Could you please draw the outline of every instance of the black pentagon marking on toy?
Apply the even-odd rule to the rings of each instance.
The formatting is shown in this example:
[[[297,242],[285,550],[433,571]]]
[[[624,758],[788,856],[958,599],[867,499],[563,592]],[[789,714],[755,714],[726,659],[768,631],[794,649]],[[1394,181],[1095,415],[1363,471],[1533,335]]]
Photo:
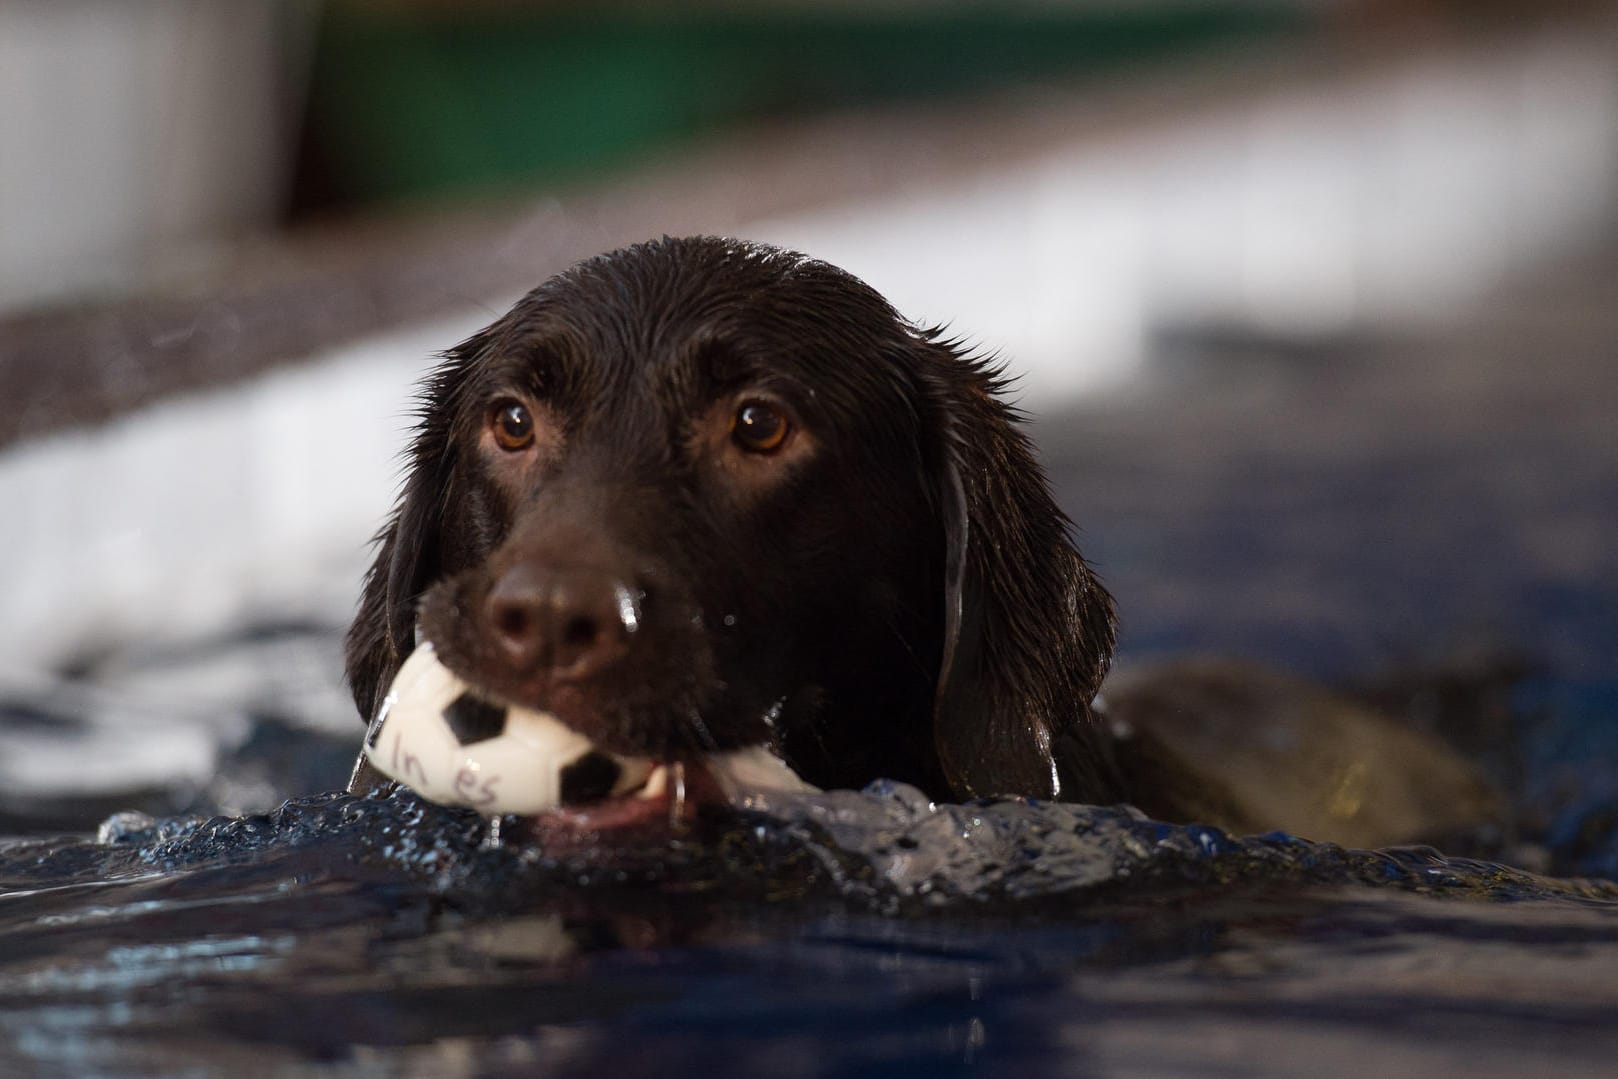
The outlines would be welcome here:
[[[454,700],[443,712],[444,721],[462,746],[498,737],[505,729],[506,708],[482,699],[467,691]]]
[[[560,802],[565,805],[584,803],[603,800],[609,796],[620,778],[621,770],[618,764],[609,757],[599,752],[590,751],[565,767],[560,771]]]

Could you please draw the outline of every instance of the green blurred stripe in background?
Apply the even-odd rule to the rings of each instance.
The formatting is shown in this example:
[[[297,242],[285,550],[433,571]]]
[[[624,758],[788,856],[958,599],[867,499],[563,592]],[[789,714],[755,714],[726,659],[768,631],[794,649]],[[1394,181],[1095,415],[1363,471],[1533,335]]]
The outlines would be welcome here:
[[[643,10],[602,13],[539,11],[508,6],[450,9],[347,1],[330,5],[320,39],[312,98],[313,144],[329,199],[351,203],[515,189],[582,178],[642,159],[655,150],[741,122],[883,103],[959,98],[1020,83],[1076,78],[1305,27],[1309,22],[1296,7],[1247,3],[1151,4],[1121,8],[951,9],[941,12],[774,9],[743,12]]]

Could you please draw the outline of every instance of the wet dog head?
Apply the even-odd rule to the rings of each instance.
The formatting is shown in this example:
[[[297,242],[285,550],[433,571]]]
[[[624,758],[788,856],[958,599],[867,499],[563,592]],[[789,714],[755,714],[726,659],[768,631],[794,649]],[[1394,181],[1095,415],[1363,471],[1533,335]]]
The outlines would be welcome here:
[[[857,786],[881,775],[914,783],[940,797],[1007,793],[1097,799],[1108,794],[1091,732],[1090,702],[1111,655],[1112,605],[1078,554],[991,371],[933,333],[912,328],[871,288],[830,265],[764,246],[710,238],[653,242],[592,259],[541,285],[501,319],[452,351],[424,385],[422,415],[400,504],[382,536],[348,643],[348,670],[358,706],[369,714],[420,631],[451,670],[492,696],[551,713],[607,750],[671,760],[765,743],[816,786]]]

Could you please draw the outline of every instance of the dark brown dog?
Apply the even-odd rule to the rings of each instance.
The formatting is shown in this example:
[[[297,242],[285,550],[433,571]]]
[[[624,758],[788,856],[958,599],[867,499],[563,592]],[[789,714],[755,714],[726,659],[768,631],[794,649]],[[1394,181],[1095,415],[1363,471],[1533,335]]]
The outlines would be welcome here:
[[[708,753],[766,745],[817,787],[858,787],[879,776],[911,782],[941,800],[1007,794],[1092,802],[1131,801],[1158,818],[1372,845],[1456,835],[1499,817],[1499,799],[1475,769],[1436,740],[1316,686],[1228,662],[1166,664],[1108,684],[1109,722],[1092,703],[1114,648],[1113,604],[1079,554],[991,366],[933,332],[908,325],[877,293],[844,272],[797,254],[725,239],[662,240],[591,259],[541,286],[493,325],[452,351],[427,381],[405,490],[381,540],[348,641],[348,671],[359,709],[369,717],[419,636],[431,641],[444,665],[489,696],[550,712],[606,750],[672,763],[713,795]],[[650,800],[588,803],[581,814],[539,818],[559,836],[645,819]],[[354,789],[381,781],[362,765]]]
[[[421,631],[452,671],[501,698],[552,712],[607,750],[671,760],[765,743],[818,787],[854,787],[880,776],[911,782],[940,799],[1010,794],[1106,802],[1120,796],[1091,705],[1113,652],[1113,603],[1078,553],[993,368],[933,331],[909,326],[877,292],[833,266],[765,246],[706,238],[652,242],[592,259],[545,283],[490,327],[452,351],[426,384],[406,487],[381,541],[348,642],[348,670],[358,708],[369,716]]]

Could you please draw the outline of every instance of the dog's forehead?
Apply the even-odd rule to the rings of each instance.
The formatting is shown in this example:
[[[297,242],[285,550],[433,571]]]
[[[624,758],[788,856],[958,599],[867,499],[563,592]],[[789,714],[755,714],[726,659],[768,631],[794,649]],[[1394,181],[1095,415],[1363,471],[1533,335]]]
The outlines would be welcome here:
[[[550,356],[586,382],[595,401],[649,393],[666,404],[750,381],[770,381],[859,398],[878,396],[895,374],[879,361],[911,343],[908,328],[879,293],[844,271],[803,255],[755,244],[697,238],[642,245],[595,258],[551,279],[524,299],[508,317],[506,338]]]
[[[898,317],[881,296],[858,279],[826,263],[802,255],[760,245],[698,239],[643,245],[597,257],[552,280],[551,302],[630,335],[638,343],[671,336],[674,345],[693,335],[755,334],[767,337],[795,335],[813,329],[829,334],[891,331]]]

